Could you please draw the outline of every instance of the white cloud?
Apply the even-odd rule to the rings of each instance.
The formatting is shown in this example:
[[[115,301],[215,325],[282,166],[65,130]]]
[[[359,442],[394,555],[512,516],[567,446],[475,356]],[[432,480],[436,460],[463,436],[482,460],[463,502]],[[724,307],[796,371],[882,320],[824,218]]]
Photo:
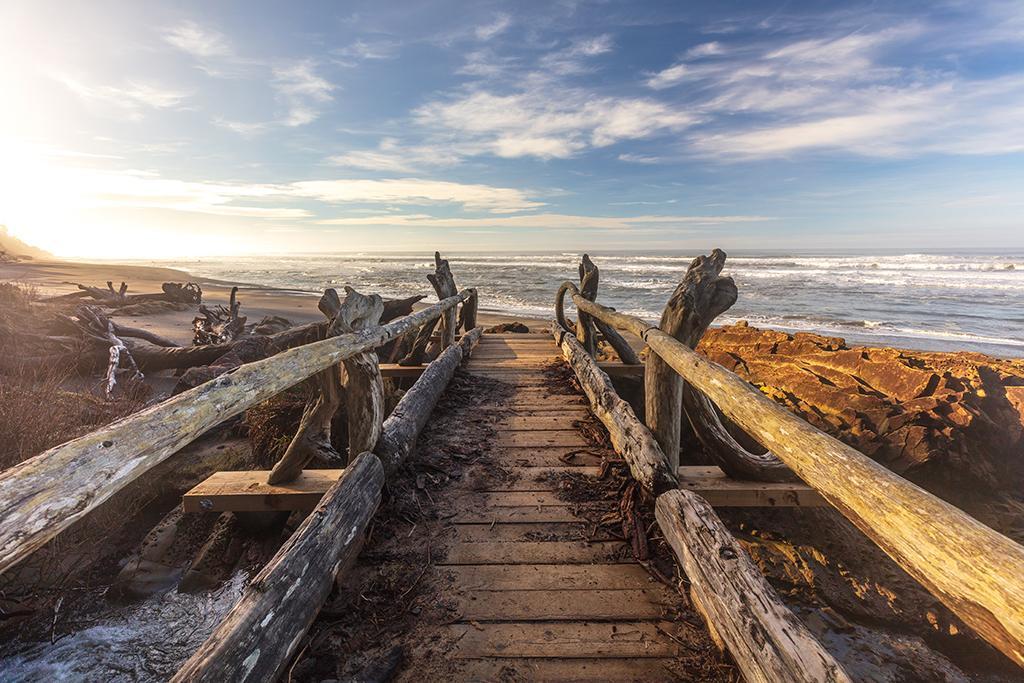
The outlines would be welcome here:
[[[460,146],[454,143],[431,145],[403,145],[395,138],[386,137],[382,139],[376,149],[353,150],[329,157],[327,161],[338,166],[368,170],[402,173],[412,173],[422,168],[451,166],[457,164],[461,159]]]
[[[230,120],[218,117],[212,122],[217,126],[236,133],[245,137],[251,137],[265,132],[268,128],[268,124],[264,122],[245,122]]]
[[[530,200],[524,192],[518,189],[413,178],[378,180],[361,179],[345,180],[321,180],[297,182],[290,185],[288,191],[292,195],[330,203],[379,203],[424,205],[439,204],[457,204],[468,210],[504,213],[528,210],[544,206],[542,202]]]
[[[483,25],[477,27],[474,32],[477,39],[481,41],[487,41],[506,31],[512,23],[511,18],[508,14],[501,13],[497,16],[493,22]]]
[[[649,225],[709,225],[762,222],[776,220],[772,217],[753,215],[698,216],[684,215],[646,215],[619,217],[601,216],[587,216],[568,214],[543,213],[479,218],[452,218],[438,217],[422,214],[409,214],[328,219],[316,221],[321,224],[338,225],[380,225],[402,227],[464,228],[469,227],[578,229],[628,229],[636,226]]]
[[[168,109],[179,107],[191,94],[187,92],[150,83],[130,81],[118,86],[90,84],[66,75],[56,75],[55,78],[70,90],[84,100],[103,104],[123,111],[133,120],[141,117],[143,108]]]
[[[539,61],[541,68],[546,71],[559,76],[575,75],[590,72],[592,68],[587,61],[591,58],[611,52],[613,48],[613,40],[608,34],[575,41],[567,48],[546,54]]]
[[[679,84],[684,80],[689,70],[685,64],[678,64],[667,68],[653,75],[646,81],[646,85],[650,88],[657,90],[668,88]]]
[[[217,31],[206,29],[192,21],[185,21],[167,30],[164,36],[164,40],[171,45],[187,53],[199,58],[224,57],[231,55],[231,50],[223,35]]]
[[[321,106],[333,99],[331,93],[336,87],[325,79],[315,73],[316,63],[309,59],[276,66],[272,69],[273,77],[273,85],[280,99],[287,106],[287,112],[282,122],[285,126],[294,127],[307,124],[319,117]]]
[[[359,39],[344,48],[333,51],[340,57],[358,60],[380,60],[393,59],[399,55],[401,45],[398,41],[387,39],[368,41]],[[354,63],[347,63],[348,66],[354,66]]]
[[[686,53],[686,57],[691,59],[721,55],[725,53],[724,47],[718,41],[714,41],[701,44],[688,49]]]
[[[510,95],[497,95],[484,91],[475,91],[454,100],[432,102],[415,111],[416,121],[424,126],[441,129],[478,148],[505,157],[567,158],[589,147],[602,147],[624,140],[645,138],[659,133],[681,130],[695,122],[693,116],[651,99],[598,96],[580,88],[561,88],[553,84]]]

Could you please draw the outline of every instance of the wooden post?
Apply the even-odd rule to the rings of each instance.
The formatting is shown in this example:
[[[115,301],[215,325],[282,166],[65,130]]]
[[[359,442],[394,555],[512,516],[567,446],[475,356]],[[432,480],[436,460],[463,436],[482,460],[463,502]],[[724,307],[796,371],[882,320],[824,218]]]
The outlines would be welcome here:
[[[441,258],[440,253],[435,251],[435,272],[426,276],[434,288],[439,300],[452,296],[457,292],[456,286],[448,261]],[[446,349],[454,343],[456,332],[456,313],[454,309],[449,309],[441,315],[441,348]]]
[[[552,332],[566,360],[572,368],[590,402],[592,411],[607,428],[614,448],[628,463],[633,478],[637,480],[645,490],[656,495],[678,487],[678,481],[673,470],[669,470],[665,456],[651,434],[638,419],[629,404],[618,396],[610,379],[598,366],[592,355],[588,354],[571,332],[564,331],[557,322],[552,324]]]
[[[384,423],[383,430],[375,451],[380,458],[388,475],[395,471],[409,455],[421,430],[425,425],[437,401],[447,386],[461,362],[471,354],[472,349],[482,334],[482,328],[478,327],[464,334],[458,344],[453,344],[428,365],[411,389],[407,391]]]
[[[341,403],[340,381],[337,365],[317,373],[319,392],[306,406],[298,430],[280,460],[275,464],[268,477],[268,484],[282,484],[295,480],[306,466],[316,457],[328,465],[336,467],[344,464],[345,460],[334,448],[331,441],[331,422]],[[342,360],[348,372],[350,390],[346,395],[349,423],[349,454],[360,453],[375,445],[383,418],[383,385],[375,352],[367,350]],[[376,327],[383,309],[383,302],[378,295],[363,296],[350,287],[346,287],[346,300],[341,302],[335,289],[327,289],[317,305],[330,323],[326,331],[328,337],[357,332]],[[354,442],[358,450],[351,449]]]
[[[682,282],[678,285],[663,312],[660,325],[661,331],[694,348],[712,320],[736,301],[737,291],[733,279],[719,276],[727,255],[716,248],[709,257],[700,256],[692,262]],[[656,354],[648,354],[646,363],[644,380],[645,388],[645,420],[669,460],[673,472],[679,465],[680,431],[683,411],[682,398],[682,379]]]
[[[354,354],[381,346],[466,300],[468,291],[393,322],[361,333],[339,336],[293,348],[261,361],[245,364],[226,374],[91,433],[57,446],[0,473],[0,573],[5,571],[95,509],[116,493],[216,424],[234,416]]]
[[[467,332],[477,327],[478,295],[476,288],[470,288],[471,296],[463,305],[461,309],[459,322],[457,327]]]
[[[208,639],[182,667],[172,680],[177,682],[274,681],[279,679],[330,592],[336,578],[356,559],[368,523],[379,504],[384,475],[380,461],[371,453],[362,453],[350,463],[340,478],[327,492],[317,507],[245,589],[240,600]]]
[[[584,254],[579,265],[579,295],[590,301],[596,301],[599,282],[599,271],[587,254]],[[583,311],[578,311],[575,337],[584,350],[592,356],[596,354],[596,332],[591,317]]]
[[[699,495],[676,489],[659,496],[656,503],[656,518],[690,584],[690,595],[713,633],[728,652],[748,682],[783,683],[848,683],[851,679],[842,667],[784,604],[709,505]]]
[[[373,450],[380,436],[382,424],[385,416],[383,382],[379,366],[379,357],[374,349],[350,357],[342,361],[347,373],[346,396],[348,443],[348,454],[350,458],[359,453]],[[356,332],[377,326],[384,308],[381,298],[377,295],[365,296],[346,286],[346,298],[330,327],[331,334],[340,334]]]

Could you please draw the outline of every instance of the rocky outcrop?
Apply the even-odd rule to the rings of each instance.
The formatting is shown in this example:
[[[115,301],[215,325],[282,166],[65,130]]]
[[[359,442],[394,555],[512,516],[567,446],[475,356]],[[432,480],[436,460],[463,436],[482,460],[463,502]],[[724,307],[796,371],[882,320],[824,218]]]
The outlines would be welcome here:
[[[789,334],[773,330],[761,330],[742,323],[708,331],[699,348],[704,354],[758,386],[767,395],[822,429],[899,473],[961,505],[981,499],[991,500],[993,494],[1019,490],[1024,479],[1024,360],[1002,360],[976,353],[921,352],[887,348],[848,347],[843,339],[807,333]]]

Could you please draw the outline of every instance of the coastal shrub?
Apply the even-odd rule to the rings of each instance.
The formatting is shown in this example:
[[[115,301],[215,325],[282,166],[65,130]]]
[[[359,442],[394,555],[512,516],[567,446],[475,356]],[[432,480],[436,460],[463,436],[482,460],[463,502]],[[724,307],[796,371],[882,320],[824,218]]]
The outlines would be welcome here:
[[[38,289],[33,285],[24,283],[12,282],[0,282],[0,306],[7,308],[24,308],[34,301],[38,298]]]

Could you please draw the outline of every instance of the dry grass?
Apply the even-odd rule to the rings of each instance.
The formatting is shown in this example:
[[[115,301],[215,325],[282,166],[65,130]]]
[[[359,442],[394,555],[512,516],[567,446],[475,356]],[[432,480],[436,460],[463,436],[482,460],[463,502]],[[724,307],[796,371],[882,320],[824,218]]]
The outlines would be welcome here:
[[[140,383],[125,383],[125,390],[117,400],[109,401],[88,391],[75,391],[65,388],[69,377],[66,370],[48,369],[37,371],[24,371],[5,374],[0,381],[0,469],[5,469],[54,446],[95,430],[144,407],[150,392],[148,387]]]

